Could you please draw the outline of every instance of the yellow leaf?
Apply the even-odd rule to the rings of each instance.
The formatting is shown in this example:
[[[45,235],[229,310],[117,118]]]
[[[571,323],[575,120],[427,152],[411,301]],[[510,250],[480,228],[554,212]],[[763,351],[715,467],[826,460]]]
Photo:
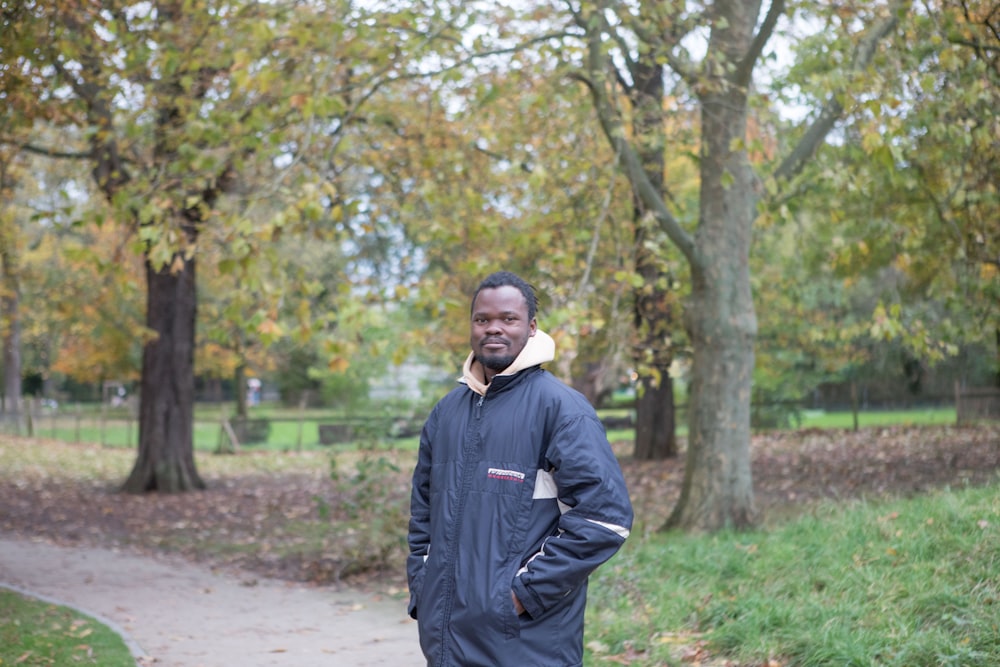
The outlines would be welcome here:
[[[336,373],[342,373],[348,368],[350,364],[345,358],[341,357],[335,357],[330,360],[329,365],[330,370]]]
[[[258,327],[258,332],[263,335],[270,336],[280,336],[282,333],[282,329],[278,323],[271,319],[264,319]]]

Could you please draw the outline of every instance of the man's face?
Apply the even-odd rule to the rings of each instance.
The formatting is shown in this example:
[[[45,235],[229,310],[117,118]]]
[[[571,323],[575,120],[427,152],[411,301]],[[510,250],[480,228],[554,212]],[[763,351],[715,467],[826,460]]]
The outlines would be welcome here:
[[[528,307],[524,296],[518,288],[511,286],[502,286],[497,288],[486,288],[481,290],[476,298],[472,309],[470,342],[475,357],[486,369],[487,379],[510,366],[536,331],[536,320],[528,318]]]

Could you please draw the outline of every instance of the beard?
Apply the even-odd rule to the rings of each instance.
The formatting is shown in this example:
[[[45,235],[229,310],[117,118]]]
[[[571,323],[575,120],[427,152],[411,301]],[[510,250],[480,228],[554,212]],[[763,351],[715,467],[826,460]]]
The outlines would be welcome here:
[[[515,360],[517,356],[511,355],[500,355],[486,356],[476,353],[475,357],[478,362],[485,367],[498,372],[503,370],[510,366]]]

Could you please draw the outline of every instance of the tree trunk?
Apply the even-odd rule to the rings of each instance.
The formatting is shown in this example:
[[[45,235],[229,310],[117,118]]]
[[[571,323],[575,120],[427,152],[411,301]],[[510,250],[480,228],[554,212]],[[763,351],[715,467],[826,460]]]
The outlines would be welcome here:
[[[168,265],[157,271],[147,259],[147,326],[156,336],[144,346],[140,399],[138,459],[122,490],[140,494],[151,491],[176,492],[202,489],[206,486],[196,470],[193,451],[194,359],[196,301],[195,260],[177,255],[174,269]]]
[[[750,285],[749,254],[755,207],[752,173],[744,151],[733,149],[745,135],[747,102],[744,91],[732,86],[721,86],[717,92],[706,94],[702,106],[701,212],[696,236],[702,260],[692,267],[692,292],[685,313],[693,354],[687,457],[680,499],[665,527],[692,530],[715,530],[725,527],[746,528],[755,522],[750,455],[750,415],[754,345],[757,327]]]
[[[662,373],[662,381],[657,385],[654,377],[640,378],[641,388],[636,397],[636,418],[634,456],[637,460],[660,460],[678,456],[676,437],[673,384],[669,376]]]
[[[572,381],[572,386],[583,395],[592,406],[596,409],[601,407],[607,398],[612,392],[613,388],[606,379],[609,372],[609,365],[605,360],[588,363],[585,367],[585,372],[582,377],[573,376]]]
[[[236,412],[236,417],[246,420],[248,416],[247,384],[246,364],[240,363],[236,368],[234,373]]]
[[[0,298],[0,313],[3,319],[3,381],[4,393],[3,416],[8,425],[13,427],[15,433],[20,433],[23,426],[22,399],[22,372],[20,302],[20,288],[17,275],[16,256],[13,247],[14,240],[8,236],[6,229],[0,243],[0,264],[2,264],[2,298]]]
[[[669,291],[669,277],[662,268],[663,262],[649,247],[647,208],[640,197],[634,196],[636,267],[645,284],[635,291],[635,327],[637,342],[634,356],[640,384],[636,404],[636,423],[634,455],[639,460],[660,460],[677,456],[674,395],[669,371],[673,355],[671,331],[673,321]],[[635,61],[632,70],[635,84],[629,95],[635,112],[633,124],[635,135],[642,139],[638,152],[643,168],[661,200],[664,194],[665,143],[663,66],[648,56]]]
[[[1000,327],[995,328],[996,350],[997,356],[996,360],[997,362],[996,367],[995,382],[995,386],[1000,387]]]

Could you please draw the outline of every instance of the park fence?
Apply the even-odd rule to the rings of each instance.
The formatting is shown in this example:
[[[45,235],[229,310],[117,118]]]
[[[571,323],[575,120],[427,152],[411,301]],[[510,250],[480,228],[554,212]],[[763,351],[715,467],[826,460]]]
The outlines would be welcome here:
[[[989,387],[971,388],[963,388],[956,383],[955,394],[956,416],[958,425],[966,425],[984,421],[1000,421],[1000,388]]]
[[[336,414],[328,410],[303,409],[246,418],[229,415],[224,408],[213,417],[203,411],[195,417],[194,436],[196,449],[224,452],[256,447],[284,450],[297,450],[408,438],[419,434],[424,415],[380,415]],[[137,400],[118,406],[104,404],[60,405],[35,399],[25,401],[18,411],[6,410],[0,417],[0,433],[73,442],[95,443],[112,447],[136,447],[139,437]],[[953,396],[925,397],[923,406],[954,407],[958,426],[987,421],[1000,421],[1000,388],[987,387],[971,388],[956,385]],[[755,431],[799,427],[804,412],[824,408],[810,402],[790,401],[754,401],[752,405],[752,425]],[[634,403],[624,401],[602,415],[606,428],[610,430],[634,428]],[[824,406],[833,410],[853,413],[855,430],[860,416],[871,410],[900,409],[918,409],[922,406],[903,403],[866,404],[859,401],[847,406]],[[679,403],[675,406],[678,425],[686,422],[686,405]]]
[[[245,418],[229,415],[223,410],[214,416],[202,411],[195,415],[193,436],[196,449],[232,452],[245,448],[262,447],[284,450],[296,450],[388,441],[419,435],[423,415],[360,415],[340,414],[327,410],[302,410]],[[28,399],[15,410],[8,409],[0,415],[0,433],[11,435],[78,443],[94,443],[109,447],[137,447],[139,438],[138,403],[116,406],[93,404],[58,405]]]

